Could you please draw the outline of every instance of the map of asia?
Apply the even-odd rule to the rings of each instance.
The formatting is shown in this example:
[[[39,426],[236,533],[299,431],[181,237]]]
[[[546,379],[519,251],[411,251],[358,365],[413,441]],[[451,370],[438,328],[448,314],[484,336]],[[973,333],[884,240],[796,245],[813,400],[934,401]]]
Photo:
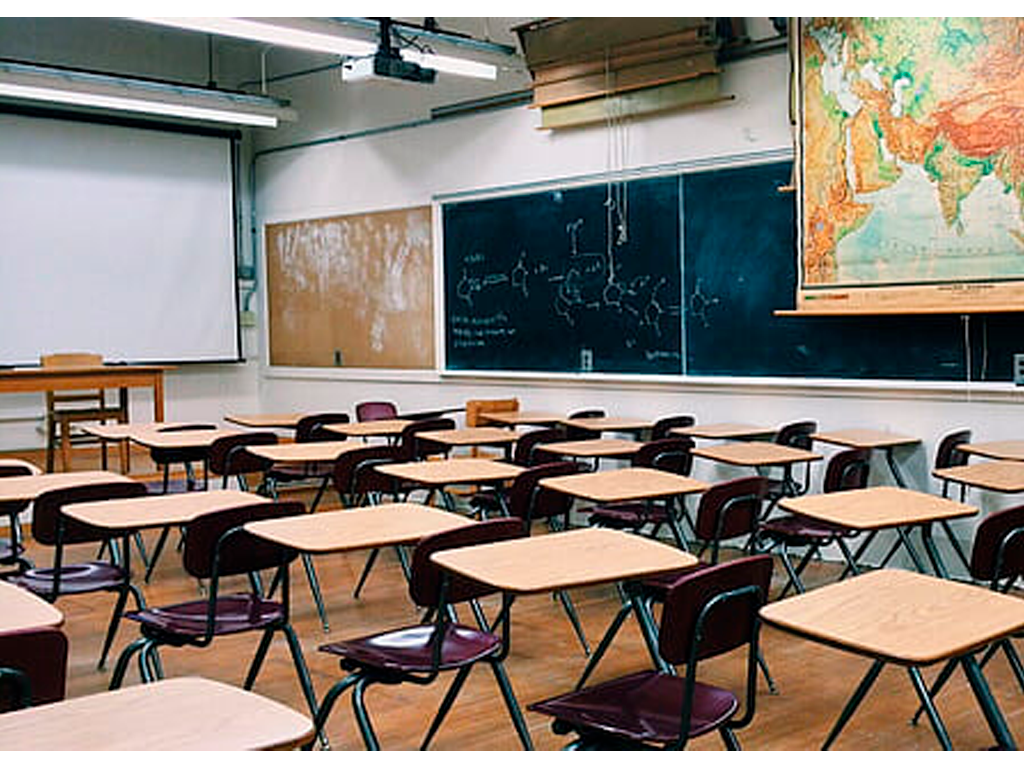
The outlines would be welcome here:
[[[797,311],[841,312],[994,311],[1024,308],[1024,18],[813,18],[802,20],[799,34],[800,116],[800,281]]]

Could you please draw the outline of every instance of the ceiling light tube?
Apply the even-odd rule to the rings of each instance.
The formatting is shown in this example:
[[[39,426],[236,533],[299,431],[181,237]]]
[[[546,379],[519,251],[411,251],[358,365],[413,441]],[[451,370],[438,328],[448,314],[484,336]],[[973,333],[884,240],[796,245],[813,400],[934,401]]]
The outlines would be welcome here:
[[[0,82],[0,96],[29,100],[148,114],[261,127],[277,127],[277,116],[193,105],[109,95],[73,90]]]
[[[137,21],[193,31],[239,38],[280,46],[356,57],[370,55],[376,50],[376,43],[337,35],[324,31],[317,31],[287,24],[281,19],[269,20],[235,17],[127,17]]]
[[[417,51],[409,49],[401,49],[401,55],[404,60],[416,63],[424,67],[451,74],[477,78],[495,80],[497,75],[497,67],[492,64],[465,59]]]

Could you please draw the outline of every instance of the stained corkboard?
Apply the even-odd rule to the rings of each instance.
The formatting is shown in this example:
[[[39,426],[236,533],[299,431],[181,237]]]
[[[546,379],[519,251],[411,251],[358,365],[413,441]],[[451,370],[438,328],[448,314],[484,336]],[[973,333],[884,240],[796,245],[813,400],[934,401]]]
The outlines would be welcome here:
[[[414,208],[269,224],[265,228],[270,365],[281,366],[428,369],[435,367],[434,333],[433,264],[430,207]]]

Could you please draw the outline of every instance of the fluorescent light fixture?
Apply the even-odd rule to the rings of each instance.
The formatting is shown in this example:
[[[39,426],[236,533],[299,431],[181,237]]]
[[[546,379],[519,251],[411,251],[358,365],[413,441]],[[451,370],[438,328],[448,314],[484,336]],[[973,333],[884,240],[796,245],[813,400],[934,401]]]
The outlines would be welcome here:
[[[377,47],[375,42],[339,36],[322,26],[318,29],[312,26],[313,20],[262,19],[235,17],[128,17],[138,21],[193,31],[251,40],[284,47],[304,49],[347,56],[359,57],[373,54]]]
[[[288,108],[286,103],[268,97],[132,78],[4,61],[0,61],[0,99],[10,99],[193,120],[259,127],[276,127],[280,119],[295,119],[294,111]]]
[[[451,74],[477,78],[495,80],[497,75],[497,69],[495,65],[472,60],[421,52],[409,49],[401,49],[401,55],[404,60],[412,62],[424,67]]]
[[[190,105],[106,95],[79,91],[28,86],[0,82],[0,95],[20,99],[131,112],[262,127],[277,127],[278,119],[272,115],[248,113]]]

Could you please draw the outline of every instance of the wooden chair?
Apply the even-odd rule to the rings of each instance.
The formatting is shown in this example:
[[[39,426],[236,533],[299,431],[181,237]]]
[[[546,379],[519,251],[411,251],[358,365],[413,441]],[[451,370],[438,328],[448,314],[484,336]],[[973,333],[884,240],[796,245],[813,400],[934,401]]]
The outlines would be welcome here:
[[[73,438],[81,437],[72,434],[72,424],[85,421],[105,423],[112,420],[122,423],[128,422],[127,399],[123,390],[116,405],[107,404],[104,389],[88,391],[58,392],[50,391],[46,392],[46,419],[47,423],[46,464],[47,472],[54,472],[55,453],[59,441],[62,468],[66,471],[70,469],[70,454]],[[68,367],[98,367],[103,365],[103,358],[100,354],[77,353],[55,353],[41,356],[40,363],[43,368]],[[121,457],[122,469],[127,470],[127,445],[123,443]],[[103,464],[106,465],[106,445],[102,444]]]

